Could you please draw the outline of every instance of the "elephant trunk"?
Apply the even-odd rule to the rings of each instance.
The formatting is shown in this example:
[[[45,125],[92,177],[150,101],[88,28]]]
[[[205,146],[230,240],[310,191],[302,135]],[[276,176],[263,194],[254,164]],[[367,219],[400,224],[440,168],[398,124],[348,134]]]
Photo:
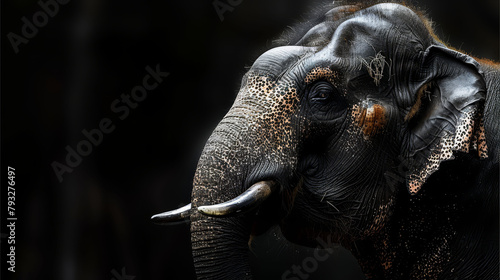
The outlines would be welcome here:
[[[198,279],[251,279],[248,252],[248,243],[251,231],[252,219],[249,215],[242,215],[226,217],[213,217],[205,215],[198,211],[200,207],[209,206],[229,201],[242,193],[248,187],[245,183],[247,177],[245,173],[249,168],[248,157],[243,155],[245,147],[238,143],[236,139],[241,139],[241,129],[236,129],[236,125],[225,119],[218,126],[208,141],[202,154],[195,174],[192,198],[192,207],[197,210],[191,213],[191,234],[192,250],[196,272]]]
[[[293,122],[298,100],[295,89],[289,81],[275,82],[266,76],[248,74],[245,84],[232,107],[216,128],[209,139],[200,158],[193,183],[191,225],[193,254],[197,276],[202,279],[251,279],[248,254],[248,243],[255,220],[255,213],[251,213],[237,215],[239,211],[253,210],[256,203],[261,203],[274,188],[290,185],[289,179],[293,177],[293,172],[296,168],[297,156],[295,142],[298,124]],[[219,215],[225,209],[235,210],[232,216],[210,217],[200,213]],[[237,205],[237,210],[228,205],[228,201]],[[221,204],[215,207],[204,207]]]
[[[247,246],[250,232],[250,223],[240,218],[235,217],[222,219],[204,216],[200,213],[195,213],[191,218],[191,235],[192,249],[196,272],[198,279],[252,279],[250,269],[248,257],[248,250]]]

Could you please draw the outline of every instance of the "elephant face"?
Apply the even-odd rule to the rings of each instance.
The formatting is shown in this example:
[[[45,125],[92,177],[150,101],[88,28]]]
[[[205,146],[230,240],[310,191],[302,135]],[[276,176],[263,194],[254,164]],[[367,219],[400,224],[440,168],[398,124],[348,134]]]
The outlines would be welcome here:
[[[353,242],[377,234],[391,216],[391,209],[397,194],[402,191],[416,194],[442,161],[451,158],[453,151],[468,151],[474,147],[484,156],[486,146],[480,132],[479,113],[484,97],[484,82],[477,70],[477,63],[469,57],[447,48],[434,38],[426,20],[404,6],[393,4],[379,4],[371,7],[349,6],[334,7],[301,33],[290,36],[288,45],[271,49],[259,57],[242,80],[241,88],[233,106],[214,131],[203,150],[194,179],[191,210],[190,214],[193,250],[198,277],[224,279],[232,277],[243,279],[250,275],[246,260],[247,244],[250,234],[258,234],[273,224],[279,224],[285,236],[294,242],[313,246],[317,236],[328,235],[347,247]],[[179,215],[171,212],[165,216]]]

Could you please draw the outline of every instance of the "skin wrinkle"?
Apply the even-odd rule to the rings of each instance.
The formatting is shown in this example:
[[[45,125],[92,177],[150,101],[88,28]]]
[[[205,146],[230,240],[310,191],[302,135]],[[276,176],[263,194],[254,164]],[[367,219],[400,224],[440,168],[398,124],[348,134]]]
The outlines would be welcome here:
[[[416,101],[414,105],[411,108],[407,115],[406,115],[404,120],[407,121],[411,120],[418,112],[421,108],[422,102],[422,98],[425,98],[426,92],[431,86],[431,85],[432,84],[428,83],[426,84],[420,88],[417,94]]]
[[[338,208],[340,209],[340,205],[349,204],[349,199],[341,195],[330,192],[324,192],[320,192],[321,196],[321,199],[331,202]],[[313,182],[310,184],[317,186],[333,186],[337,185],[344,186],[343,190],[350,190],[351,193],[353,189],[357,189],[353,186],[350,187],[344,183],[339,184],[331,182],[323,182]],[[336,178],[353,178],[356,176],[354,172],[357,168],[353,168],[345,167],[344,172],[352,173],[354,175],[349,175],[338,173],[334,173]],[[346,222],[340,221],[339,228],[345,228],[346,235],[352,234],[346,227]],[[345,215],[346,211],[340,210],[344,213],[344,217],[348,217],[350,221],[355,218],[352,215]],[[331,219],[331,218],[318,216],[318,220]],[[369,183],[358,182],[355,185],[369,185]],[[354,210],[356,211],[354,215],[355,216],[359,213],[360,208],[356,207]],[[333,196],[337,196],[337,199],[329,198],[325,199],[327,195]],[[370,176],[365,177],[365,182],[369,182],[371,180]],[[363,172],[366,174],[374,174],[374,172]],[[364,221],[364,224],[370,225],[372,223]],[[332,171],[326,171],[326,173],[332,173]],[[360,228],[357,226],[351,226],[354,228]],[[318,178],[322,178],[321,173]],[[332,163],[331,166],[337,166]],[[370,209],[370,207],[366,207],[365,209]],[[347,141],[338,141],[341,142],[349,142]],[[363,217],[363,215],[359,215],[359,217]],[[369,192],[364,192],[365,195]],[[359,153],[363,155],[363,152]],[[353,195],[355,196],[355,192]],[[359,218],[355,219],[359,220]],[[366,230],[363,231],[367,232]]]

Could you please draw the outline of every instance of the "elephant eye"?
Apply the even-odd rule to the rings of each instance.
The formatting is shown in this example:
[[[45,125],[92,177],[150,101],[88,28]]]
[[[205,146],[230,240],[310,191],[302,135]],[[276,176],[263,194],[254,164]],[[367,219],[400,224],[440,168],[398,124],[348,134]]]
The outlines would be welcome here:
[[[345,114],[348,107],[348,101],[332,83],[324,80],[320,80],[312,84],[306,89],[307,107],[313,118],[319,120],[332,120],[340,117]]]
[[[332,84],[328,82],[324,81],[319,81],[312,85],[310,89],[309,94],[309,99],[312,101],[327,101],[331,99],[336,93],[336,90]]]

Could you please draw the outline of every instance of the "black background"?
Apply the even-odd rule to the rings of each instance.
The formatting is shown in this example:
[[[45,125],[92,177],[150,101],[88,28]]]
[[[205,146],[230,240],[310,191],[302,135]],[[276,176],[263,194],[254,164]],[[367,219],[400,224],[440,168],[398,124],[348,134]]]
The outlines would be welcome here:
[[[61,6],[59,12],[27,43],[20,46],[16,55],[6,35],[11,32],[21,35],[22,17],[31,18],[41,7],[33,0],[1,1],[1,147],[2,245],[1,266],[3,279],[100,279],[119,279],[122,272],[138,279],[194,279],[187,224],[166,227],[154,226],[149,220],[151,215],[189,203],[192,177],[202,148],[210,133],[232,104],[245,70],[259,54],[271,47],[273,39],[289,26],[301,19],[311,5],[320,1],[288,0],[244,0],[220,20],[211,0],[163,1],[72,0]],[[423,0],[410,2],[426,11],[436,23],[437,32],[444,41],[474,56],[499,60],[499,1],[439,1]],[[286,242],[275,231],[256,240],[252,261],[258,279],[277,279],[294,264],[299,265],[314,252]],[[103,118],[110,118],[116,127],[71,173],[65,173],[60,183],[50,165],[55,161],[65,164],[66,146],[74,148],[85,138],[81,131],[95,129]],[[134,86],[141,84],[148,65],[154,68],[158,65],[170,75],[122,121],[109,107],[122,93],[129,94]],[[16,273],[7,272],[6,256],[7,234],[6,222],[7,166],[16,167]],[[342,250],[337,250],[307,279],[363,279],[354,259]]]

